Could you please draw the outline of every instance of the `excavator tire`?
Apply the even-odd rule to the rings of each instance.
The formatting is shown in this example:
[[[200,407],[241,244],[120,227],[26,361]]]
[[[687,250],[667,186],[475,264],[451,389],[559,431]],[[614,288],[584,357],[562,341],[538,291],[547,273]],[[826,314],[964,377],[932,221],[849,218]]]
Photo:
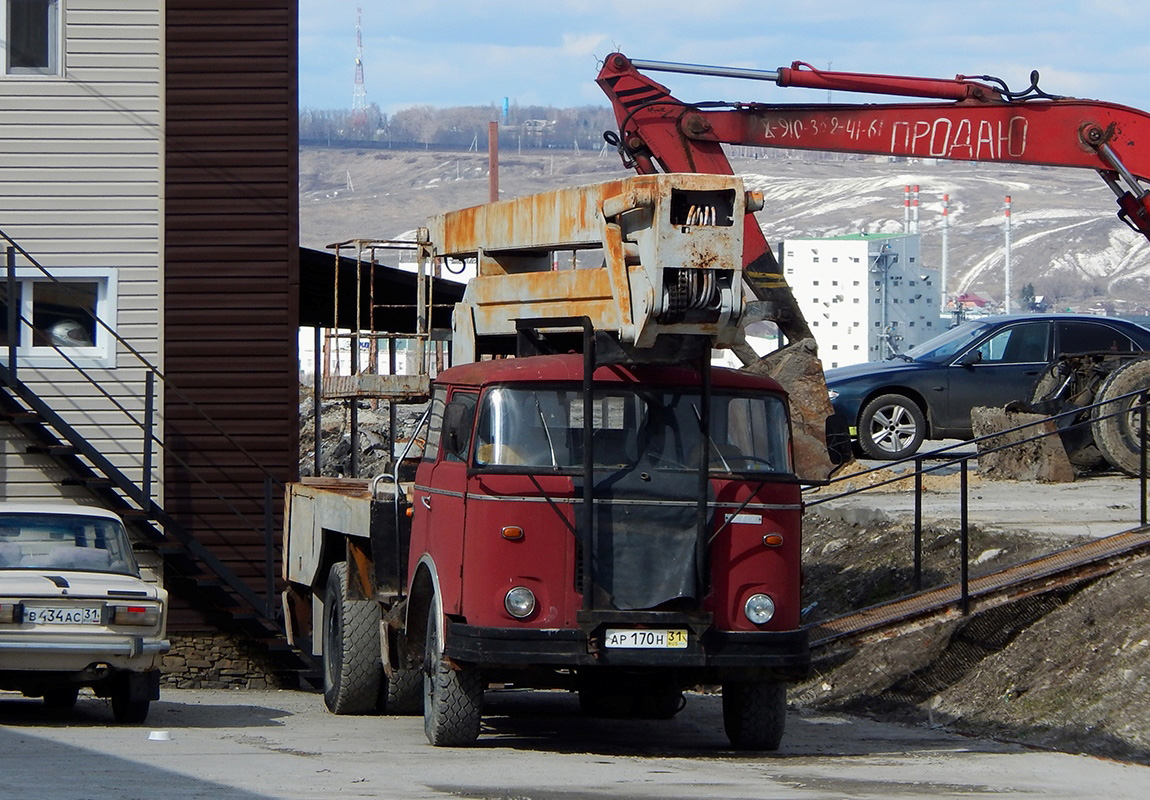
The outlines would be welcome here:
[[[1136,391],[1150,388],[1150,358],[1127,363],[1109,375],[1099,387],[1095,402],[1114,401],[1095,409],[1091,426],[1095,443],[1107,462],[1116,469],[1130,475],[1136,476],[1140,473],[1141,457],[1141,422],[1139,410],[1140,401],[1138,395],[1118,401],[1115,399]]]

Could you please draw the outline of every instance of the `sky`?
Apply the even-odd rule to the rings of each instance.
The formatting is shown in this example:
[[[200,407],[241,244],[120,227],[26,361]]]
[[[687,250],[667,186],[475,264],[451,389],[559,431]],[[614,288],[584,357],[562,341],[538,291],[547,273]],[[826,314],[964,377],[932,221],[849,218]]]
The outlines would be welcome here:
[[[607,104],[594,79],[604,57],[618,50],[631,58],[772,70],[802,60],[822,69],[949,78],[957,74],[997,76],[1015,90],[1027,87],[1031,69],[1041,72],[1040,87],[1049,93],[1103,100],[1150,110],[1150,45],[1143,3],[1138,0],[950,0],[625,0],[621,2],[562,0],[300,0],[300,105],[302,109],[350,109],[355,75],[357,7],[362,9],[363,65],[367,100],[388,113],[414,106],[462,106],[541,105],[563,107]],[[660,73],[651,75],[684,101],[826,102],[827,92],[780,87],[761,82]],[[835,94],[835,102],[860,102],[868,98]]]

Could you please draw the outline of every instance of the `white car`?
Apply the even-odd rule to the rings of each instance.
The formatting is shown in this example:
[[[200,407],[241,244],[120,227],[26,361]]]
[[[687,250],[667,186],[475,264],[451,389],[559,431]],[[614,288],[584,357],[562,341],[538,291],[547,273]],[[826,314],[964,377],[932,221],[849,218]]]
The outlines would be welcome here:
[[[116,514],[100,508],[62,504],[0,503],[0,689],[18,690],[31,697],[42,697],[49,707],[68,708],[75,704],[79,688],[89,686],[100,697],[110,697],[116,721],[141,724],[147,716],[150,700],[158,699],[161,657],[171,647],[165,637],[168,600],[166,589],[143,580],[122,521]]]

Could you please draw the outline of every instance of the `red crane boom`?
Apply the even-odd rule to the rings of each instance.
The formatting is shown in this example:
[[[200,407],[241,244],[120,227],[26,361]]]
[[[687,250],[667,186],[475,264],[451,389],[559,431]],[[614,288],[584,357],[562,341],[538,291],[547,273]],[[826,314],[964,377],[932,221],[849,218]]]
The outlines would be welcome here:
[[[800,62],[774,72],[633,60],[617,53],[607,57],[596,81],[613,102],[620,133],[606,136],[618,148],[626,164],[645,174],[658,171],[732,174],[732,169],[721,147],[721,143],[853,153],[1096,169],[1116,194],[1120,219],[1150,239],[1150,195],[1139,179],[1150,180],[1150,114],[1117,104],[1048,95],[1037,88],[1038,73],[1031,73],[1031,85],[1023,92],[1011,92],[1000,80],[986,76],[945,79],[822,71]],[[685,103],[673,97],[667,88],[641,73],[640,69],[765,80],[784,86],[922,98],[950,101],[889,104],[837,104]],[[791,342],[811,335],[756,220],[749,213],[745,220],[744,270],[748,284],[759,299],[774,302],[777,323]]]

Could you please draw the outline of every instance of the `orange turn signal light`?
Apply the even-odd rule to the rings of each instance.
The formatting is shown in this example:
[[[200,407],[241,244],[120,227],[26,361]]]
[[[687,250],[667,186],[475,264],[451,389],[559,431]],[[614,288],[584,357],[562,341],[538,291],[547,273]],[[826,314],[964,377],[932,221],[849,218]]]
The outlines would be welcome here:
[[[780,547],[784,542],[784,536],[780,533],[769,533],[763,536],[763,544],[768,547]]]
[[[511,541],[521,541],[524,537],[524,532],[522,528],[517,526],[506,526],[501,529],[501,534],[504,539]]]

